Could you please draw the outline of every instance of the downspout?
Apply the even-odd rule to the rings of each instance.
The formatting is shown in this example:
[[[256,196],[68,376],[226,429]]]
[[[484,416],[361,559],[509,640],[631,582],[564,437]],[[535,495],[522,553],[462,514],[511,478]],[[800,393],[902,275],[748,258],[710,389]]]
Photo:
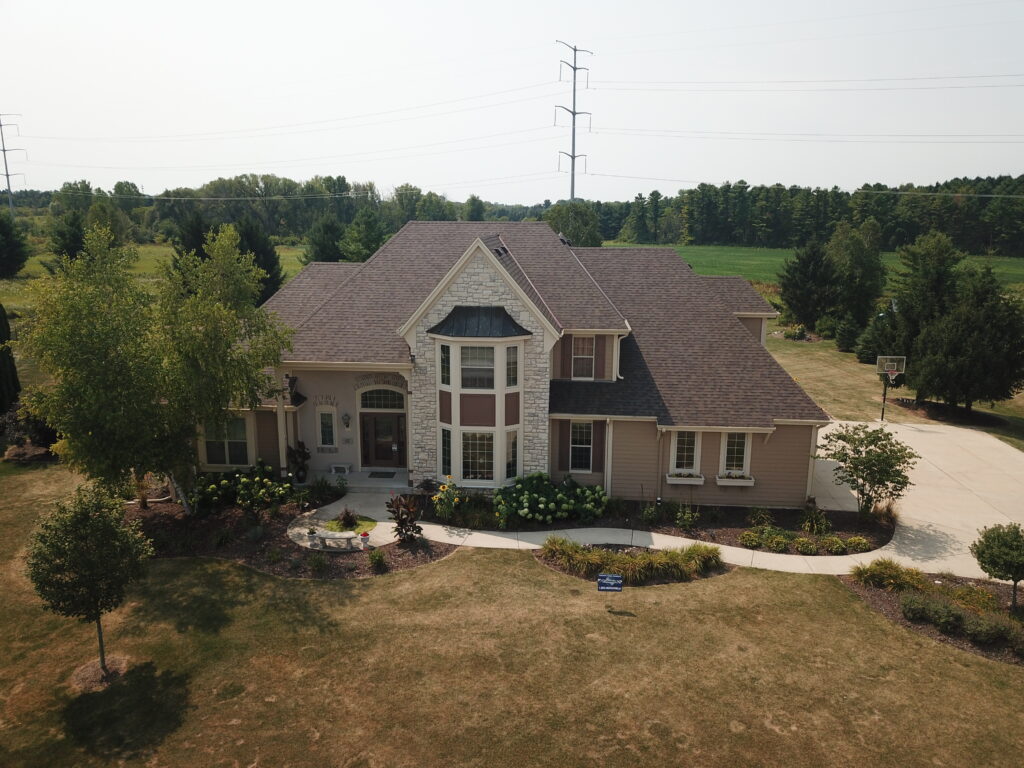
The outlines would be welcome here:
[[[816,425],[811,428],[811,448],[809,460],[808,474],[806,492],[806,497],[810,498],[812,494],[813,481],[816,457],[816,453],[819,430],[819,426]]]
[[[659,425],[658,430],[657,450],[656,483],[656,487],[657,491],[656,498],[662,498],[664,475],[665,473],[661,471],[663,464],[663,457],[662,453],[664,428]]]
[[[279,453],[279,477],[287,477],[287,452],[286,417],[284,407],[283,388],[276,395],[276,417],[278,441]],[[284,379],[279,375],[279,384],[283,385]]]
[[[608,418],[606,422],[605,457],[605,469],[604,488],[607,496],[612,496],[612,454],[613,424],[612,419]]]

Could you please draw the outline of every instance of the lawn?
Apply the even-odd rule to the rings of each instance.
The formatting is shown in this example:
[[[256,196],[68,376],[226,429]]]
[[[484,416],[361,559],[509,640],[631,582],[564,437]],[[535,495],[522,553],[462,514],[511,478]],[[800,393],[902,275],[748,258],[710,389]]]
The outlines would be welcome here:
[[[673,246],[683,259],[699,274],[714,275],[740,275],[752,281],[776,283],[783,263],[793,253],[792,249],[776,249],[730,246]],[[1024,258],[976,256],[969,256],[968,260],[974,264],[991,266],[1000,282],[1018,292],[1024,293]],[[889,277],[891,290],[893,276],[900,263],[895,252],[883,253],[883,258]],[[608,247],[637,247],[627,243],[605,242]]]
[[[598,594],[593,584],[553,572],[524,551],[462,550],[432,565],[365,581],[315,582],[278,579],[218,560],[159,560],[125,606],[107,619],[108,653],[129,655],[133,667],[122,683],[101,693],[76,695],[66,686],[72,671],[95,655],[93,630],[43,612],[23,576],[20,559],[27,534],[48,499],[68,493],[74,481],[63,468],[0,470],[0,660],[0,762],[7,768],[68,765],[446,766],[837,765],[1010,765],[1024,748],[1024,670],[957,650],[886,621],[834,579],[740,569],[701,581]]]

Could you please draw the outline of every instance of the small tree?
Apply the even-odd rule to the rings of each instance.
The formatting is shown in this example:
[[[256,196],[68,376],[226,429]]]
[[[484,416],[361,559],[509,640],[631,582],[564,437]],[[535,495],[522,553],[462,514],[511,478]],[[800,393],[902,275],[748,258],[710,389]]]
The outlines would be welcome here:
[[[48,609],[58,614],[96,625],[100,665],[104,675],[108,674],[106,662],[101,616],[123,604],[129,584],[144,575],[146,560],[153,555],[152,543],[141,533],[138,522],[125,523],[120,502],[93,486],[81,486],[69,503],[58,502],[55,511],[42,521],[30,544],[28,559],[29,578]]]
[[[341,261],[343,257],[340,246],[340,242],[345,233],[345,226],[333,215],[329,213],[319,217],[307,234],[307,247],[301,259],[305,265],[316,261],[333,262]]]
[[[1015,611],[1017,607],[1017,584],[1024,579],[1024,531],[1018,523],[995,525],[981,529],[979,539],[970,546],[970,551],[983,571],[991,577],[1013,582],[1011,610]]]
[[[826,258],[825,249],[818,243],[813,241],[795,251],[793,257],[785,262],[779,276],[780,295],[794,321],[814,330],[817,321],[833,309],[837,300],[836,275],[832,262]]]
[[[24,266],[29,256],[28,245],[24,235],[15,224],[10,215],[5,212],[0,214],[0,279],[6,279],[13,278]]]
[[[11,338],[11,331],[4,307],[0,303],[0,415],[8,412],[18,398],[21,387],[12,351],[8,343]]]
[[[85,215],[77,210],[72,210],[53,221],[50,234],[50,249],[56,256],[74,259],[82,252],[85,246]]]
[[[836,485],[849,484],[857,496],[858,509],[861,515],[868,515],[878,501],[899,499],[911,483],[908,474],[919,455],[881,427],[872,429],[863,424],[839,427],[825,437],[822,457],[837,462],[834,472]]]

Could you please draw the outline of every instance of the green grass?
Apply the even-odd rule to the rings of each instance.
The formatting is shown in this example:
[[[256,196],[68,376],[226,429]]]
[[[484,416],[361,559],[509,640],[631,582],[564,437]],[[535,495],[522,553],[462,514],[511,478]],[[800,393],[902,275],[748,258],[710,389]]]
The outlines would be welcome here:
[[[1024,708],[1024,670],[972,655],[895,625],[867,607],[836,579],[742,569],[695,582],[598,594],[593,584],[552,571],[524,551],[464,549],[433,565],[367,580],[328,583],[274,578],[227,562],[186,558],[157,561],[124,606],[106,618],[108,653],[128,655],[133,669],[122,683],[101,693],[78,695],[67,686],[72,670],[96,657],[93,629],[44,612],[25,578],[21,563],[26,536],[50,499],[69,493],[74,478],[58,468],[0,470],[0,684],[3,700],[0,753],[4,767],[244,765],[279,766],[576,766],[895,765],[1015,765],[1024,746],[1019,714]]]
[[[792,255],[793,250],[727,246],[667,246],[675,248],[680,255],[698,274],[713,275],[740,275],[752,281],[776,283],[784,261]],[[1024,292],[1024,258],[977,256],[968,256],[968,262],[991,266],[1000,282],[1018,292]],[[899,263],[896,252],[883,253],[883,259],[891,282]],[[637,247],[627,243],[605,242],[606,247]]]
[[[357,522],[356,527],[343,527],[338,519],[328,521],[325,526],[329,531],[340,532],[351,531],[357,534],[368,532],[376,527],[377,522],[371,518],[360,515],[356,516]]]

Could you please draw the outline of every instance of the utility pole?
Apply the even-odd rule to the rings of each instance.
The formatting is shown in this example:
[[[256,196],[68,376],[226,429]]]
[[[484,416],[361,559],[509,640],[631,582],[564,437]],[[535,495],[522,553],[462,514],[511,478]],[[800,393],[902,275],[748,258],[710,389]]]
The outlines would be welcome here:
[[[8,200],[10,215],[13,221],[15,215],[13,201],[13,195],[10,180],[11,175],[9,171],[7,156],[7,152],[20,151],[24,150],[12,149],[6,148],[5,139],[3,131],[4,126],[3,121],[3,117],[17,116],[11,112],[6,114],[0,114],[0,152],[3,156],[4,174],[6,181]]]
[[[591,112],[577,111],[577,74],[580,69],[589,72],[589,68],[577,65],[577,57],[579,53],[594,55],[592,51],[582,49],[559,40],[555,42],[563,45],[572,51],[572,64],[565,60],[561,60],[561,64],[569,67],[572,71],[572,109],[559,105],[555,109],[563,109],[571,115],[571,151],[567,153],[560,150],[560,154],[568,156],[570,160],[570,203],[575,199],[575,175],[576,161],[578,157],[585,157],[585,155],[576,155],[576,121],[577,115],[591,115]]]

